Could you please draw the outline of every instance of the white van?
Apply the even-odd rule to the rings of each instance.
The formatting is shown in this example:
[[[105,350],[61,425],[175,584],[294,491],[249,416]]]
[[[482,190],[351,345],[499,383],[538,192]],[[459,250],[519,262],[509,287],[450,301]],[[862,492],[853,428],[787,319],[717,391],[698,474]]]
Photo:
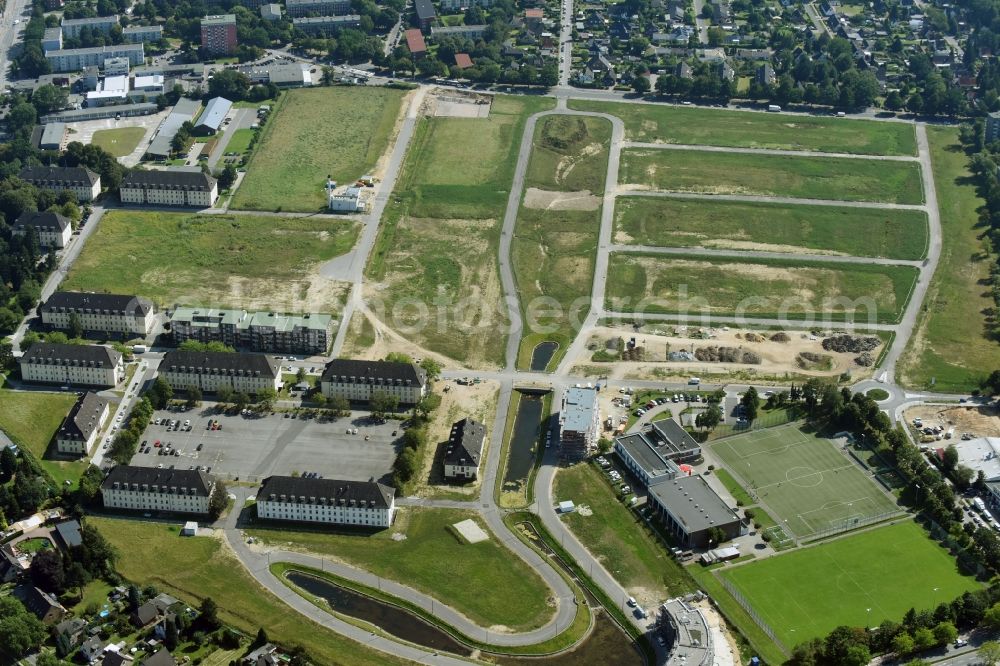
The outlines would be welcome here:
[[[691,377],[688,381],[689,386],[690,385],[700,385],[701,381],[699,377]]]

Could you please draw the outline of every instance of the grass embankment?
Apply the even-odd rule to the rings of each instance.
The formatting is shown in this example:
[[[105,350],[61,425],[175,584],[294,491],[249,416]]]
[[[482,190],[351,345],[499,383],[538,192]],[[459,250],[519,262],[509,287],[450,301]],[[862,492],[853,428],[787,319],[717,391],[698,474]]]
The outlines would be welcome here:
[[[801,318],[807,316],[819,316],[841,321],[850,314],[849,308],[853,308],[855,321],[894,322],[898,320],[911,293],[918,271],[915,267],[861,264],[849,265],[814,262],[804,263],[776,260],[677,259],[651,255],[612,253],[609,264],[607,290],[608,308],[618,311],[679,312],[774,317]],[[848,306],[838,303],[838,299],[848,299]]]
[[[550,341],[560,345],[546,367],[555,367],[565,353],[589,307],[600,224],[602,197],[605,185],[612,124],[604,119],[554,115],[545,118],[537,125],[526,178],[526,187],[540,189],[526,194],[520,209],[511,249],[511,257],[525,328],[519,351],[519,368],[529,368],[532,350],[541,342]],[[584,201],[583,210],[575,209]]]
[[[615,243],[675,247],[699,247],[723,249],[832,254],[914,260],[924,258],[927,249],[928,229],[926,214],[920,211],[761,203],[750,202],[700,201],[659,197],[619,197],[615,212]]]
[[[985,203],[978,195],[973,177],[968,169],[969,158],[958,143],[958,128],[928,127],[927,131],[942,228],[942,248],[940,260],[930,285],[916,329],[901,360],[899,380],[908,386],[945,392],[961,392],[978,388],[980,381],[993,369],[1000,367],[1000,348],[995,324],[986,321],[984,314],[996,308],[988,284],[991,269],[996,257],[990,254],[988,241],[980,237],[983,230],[979,224],[978,208]]]
[[[47,460],[45,456],[56,432],[78,397],[73,393],[23,392],[0,389],[0,430],[6,433],[15,444],[28,450],[39,462],[44,470],[62,487],[68,479],[74,485],[88,465],[83,461],[65,461]]]
[[[303,645],[312,662],[348,666],[360,663],[378,665],[401,665],[405,662],[355,643],[290,610],[287,605],[258,584],[220,541],[210,537],[179,537],[179,526],[90,516],[89,522],[97,527],[120,554],[116,569],[127,579],[141,586],[150,584],[193,605],[210,596],[219,605],[220,619],[252,637],[263,626],[272,641],[283,646]]]
[[[322,555],[334,556],[383,577],[404,583],[458,610],[475,622],[484,626],[503,625],[515,630],[528,630],[542,625],[550,619],[552,612],[546,601],[550,593],[544,582],[522,560],[498,543],[496,535],[483,542],[468,545],[452,532],[451,525],[476,515],[470,512],[444,509],[424,510],[409,509],[398,512],[393,527],[373,534],[314,532],[255,528],[247,532],[281,548],[290,546]],[[404,535],[406,539],[394,540],[396,535]]]
[[[393,197],[380,223],[380,232],[365,272],[369,283],[380,283],[370,297],[382,304],[389,327],[406,330],[408,340],[456,360],[468,367],[496,366],[502,364],[508,322],[499,278],[498,255],[501,225],[511,185],[524,124],[528,115],[552,106],[551,99],[496,96],[488,118],[422,118],[416,127]],[[427,324],[421,313],[424,306],[433,314]]]
[[[87,243],[62,287],[73,290],[140,294],[165,307],[176,304],[274,308],[280,311],[338,312],[346,288],[328,280],[313,280],[318,264],[348,252],[355,243],[359,232],[357,223],[326,219],[259,217],[251,215],[199,215],[178,213],[111,211],[105,215],[92,241]]]
[[[928,538],[925,531],[913,521],[905,521],[748,564],[722,570],[721,574],[735,585],[788,648],[815,637],[821,637],[839,625],[875,627],[885,620],[899,620],[908,609],[931,609],[979,586],[975,579],[958,573],[954,556]]]
[[[916,140],[912,124],[819,117],[680,107],[659,105],[610,103],[570,99],[569,109],[610,113],[622,119],[625,125],[627,139],[631,141],[795,150],[807,150],[874,155],[916,155]]]
[[[553,500],[572,500],[578,507],[575,512],[563,515],[562,519],[581,542],[608,570],[622,586],[643,603],[656,603],[694,590],[693,582],[680,565],[666,550],[638,515],[623,504],[594,464],[579,464],[558,472],[555,478]]]
[[[352,182],[372,170],[387,148],[392,131],[398,117],[403,91],[380,87],[322,87],[289,91],[281,96],[262,131],[259,145],[247,167],[247,173],[232,203],[234,209],[312,212],[326,207],[324,186],[328,175],[339,183]]]
[[[125,127],[116,129],[98,130],[92,135],[91,144],[102,148],[115,157],[124,157],[132,153],[145,136],[146,129],[142,127]]]
[[[750,159],[742,154],[705,152],[694,150],[664,150],[630,149],[622,152],[619,182],[655,190],[717,194],[755,195],[830,200],[880,202],[903,204],[921,204],[924,200],[919,165],[914,162],[891,162],[843,158],[776,155],[755,155]]]

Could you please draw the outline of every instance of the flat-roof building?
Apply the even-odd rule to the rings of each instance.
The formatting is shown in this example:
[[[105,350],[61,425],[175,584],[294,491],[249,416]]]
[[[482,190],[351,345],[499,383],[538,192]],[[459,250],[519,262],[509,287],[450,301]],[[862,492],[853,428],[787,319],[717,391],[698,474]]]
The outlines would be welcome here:
[[[286,0],[286,9],[290,17],[301,17],[310,15],[321,16],[329,16],[344,15],[350,13],[351,9],[351,0]]]
[[[731,508],[712,490],[700,475],[680,476],[674,479],[662,481],[649,486],[647,500],[664,522],[668,530],[686,547],[711,547],[720,545],[710,539],[710,532],[714,527],[723,531],[726,540],[736,538],[747,532],[747,527],[735,511]]]
[[[395,510],[393,488],[374,481],[364,482],[343,480],[281,476],[271,476],[264,480],[257,494],[256,506],[258,517],[267,520],[319,523],[388,528],[392,523]]]
[[[71,72],[81,70],[89,66],[103,67],[107,59],[117,57],[127,57],[131,66],[143,64],[144,60],[144,54],[143,43],[73,49],[62,49],[45,52],[45,57],[54,72]]]
[[[486,25],[462,25],[460,26],[434,26],[430,28],[430,35],[432,40],[437,40],[450,37],[456,37],[465,39],[476,40],[482,37],[487,27]]]
[[[240,66],[239,70],[255,83],[267,84],[269,83],[279,87],[289,87],[310,86],[315,84],[308,63],[276,63],[268,65],[248,65]]]
[[[69,123],[120,117],[130,117],[153,114],[159,111],[156,103],[136,103],[109,107],[104,107],[73,109],[56,112],[42,117],[42,122],[49,123],[57,121]]]
[[[137,337],[144,338],[151,332],[155,322],[155,307],[151,300],[139,296],[102,293],[61,291],[53,293],[39,308],[42,324],[53,330],[70,330],[74,316],[84,331],[93,332],[110,337],[129,338]]]
[[[167,168],[147,171],[133,170],[126,174],[119,187],[119,195],[122,202],[140,205],[159,205],[207,208],[213,205],[218,196],[217,180],[201,171],[190,171],[177,168]]]
[[[221,342],[229,346],[259,352],[305,354],[325,354],[330,345],[334,321],[330,315],[314,313],[297,315],[272,312],[250,312],[243,310],[230,310],[207,308],[177,307],[171,317],[171,329],[175,342],[179,344],[187,340],[196,340],[202,342]]]
[[[63,48],[63,34],[61,28],[56,27],[54,28],[46,28],[44,31],[42,41],[42,52],[59,50]]]
[[[360,15],[354,14],[346,14],[348,15],[332,16],[300,17],[292,19],[293,27],[305,33],[311,34],[332,32],[348,28],[356,28],[360,26]]]
[[[647,435],[641,432],[636,432],[617,437],[614,443],[614,450],[624,464],[644,485],[648,486],[663,480],[673,479],[680,475],[680,469],[674,462],[664,457]]]
[[[381,392],[397,398],[401,404],[408,405],[416,404],[427,394],[428,388],[426,371],[413,363],[343,359],[334,359],[328,363],[321,377],[321,391],[328,398],[341,397],[353,402],[369,402],[374,394]]]
[[[139,25],[131,25],[124,28],[122,32],[125,40],[130,43],[151,42],[157,42],[163,39],[163,27],[159,25],[151,25],[147,26]]]
[[[84,456],[89,454],[109,413],[109,403],[94,392],[86,392],[78,400],[62,423],[56,435],[57,449],[61,454]]]
[[[45,124],[38,146],[40,150],[61,150],[66,134],[66,124],[59,122]]]
[[[210,55],[231,55],[235,53],[238,44],[236,18],[233,14],[205,16],[201,21],[201,45]]]
[[[597,392],[593,388],[573,387],[565,391],[559,415],[560,431],[560,453],[563,458],[569,460],[582,460],[595,448],[599,431],[599,411],[597,401]]]
[[[74,39],[79,38],[84,29],[88,29],[93,33],[97,33],[105,35],[109,35],[113,27],[119,24],[119,15],[112,15],[104,17],[93,17],[74,19],[63,19],[60,26],[62,33],[64,39]]]
[[[129,79],[128,75],[118,75],[114,76],[106,76],[103,80],[99,82],[96,90],[87,92],[86,97],[88,107],[93,106],[98,106],[120,104],[124,103],[128,97],[129,87]]]
[[[260,5],[260,11],[262,19],[266,21],[279,21],[282,17],[281,5],[274,3]]]

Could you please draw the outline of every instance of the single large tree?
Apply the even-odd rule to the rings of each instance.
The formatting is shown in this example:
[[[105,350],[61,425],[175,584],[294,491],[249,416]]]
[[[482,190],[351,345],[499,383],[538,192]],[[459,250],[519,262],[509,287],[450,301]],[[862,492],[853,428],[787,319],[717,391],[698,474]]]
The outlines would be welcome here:
[[[741,404],[743,408],[743,414],[751,424],[757,418],[759,409],[760,399],[757,390],[751,386],[747,390],[741,399]]]

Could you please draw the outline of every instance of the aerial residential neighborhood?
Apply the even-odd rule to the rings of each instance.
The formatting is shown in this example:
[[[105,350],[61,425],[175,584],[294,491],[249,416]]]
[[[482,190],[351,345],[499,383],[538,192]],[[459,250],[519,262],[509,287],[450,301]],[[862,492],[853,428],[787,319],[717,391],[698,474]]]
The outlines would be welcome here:
[[[173,3],[120,0],[10,0],[0,8],[0,645],[2,664],[182,665],[617,664],[688,666],[1000,663],[1000,287],[1000,87],[994,5],[920,1],[660,0],[597,3],[568,0],[306,0]]]

